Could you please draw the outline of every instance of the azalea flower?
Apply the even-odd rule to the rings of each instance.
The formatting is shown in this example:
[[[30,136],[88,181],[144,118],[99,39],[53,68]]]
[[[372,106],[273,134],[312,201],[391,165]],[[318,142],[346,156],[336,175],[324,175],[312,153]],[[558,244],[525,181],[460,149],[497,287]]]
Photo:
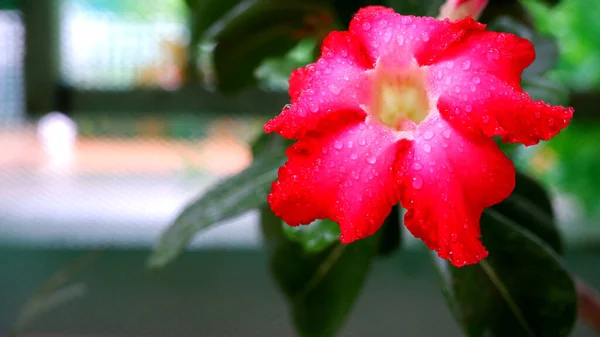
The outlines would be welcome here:
[[[366,7],[358,12],[350,24],[349,31],[331,32],[322,45],[322,56],[316,62],[291,73],[289,91],[292,100],[279,115],[265,124],[265,130],[298,141],[287,150],[288,161],[279,171],[278,181],[274,182],[268,200],[273,211],[290,226],[308,224],[317,219],[329,218],[341,226],[341,243],[349,243],[375,233],[398,201],[407,210],[404,222],[410,232],[438,254],[457,266],[476,263],[489,254],[481,243],[479,220],[484,209],[508,197],[515,185],[515,171],[512,163],[500,150],[491,136],[499,136],[505,141],[532,145],[551,138],[569,123],[574,110],[533,100],[520,87],[520,74],[535,58],[533,45],[529,41],[510,34],[485,31],[485,26],[469,18],[456,21],[400,15],[385,7]]]

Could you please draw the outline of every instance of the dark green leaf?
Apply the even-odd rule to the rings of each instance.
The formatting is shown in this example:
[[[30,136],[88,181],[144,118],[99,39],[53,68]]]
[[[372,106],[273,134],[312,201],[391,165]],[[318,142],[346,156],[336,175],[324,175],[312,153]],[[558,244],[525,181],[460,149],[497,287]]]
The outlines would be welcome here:
[[[327,248],[316,253],[307,252],[300,244],[286,237],[281,226],[281,221],[274,216],[271,211],[265,208],[262,217],[262,225],[268,245],[272,248],[271,263],[272,272],[278,284],[288,298],[294,320],[299,336],[308,337],[333,337],[341,327],[359,294],[367,275],[376,250],[377,236],[373,236],[344,246],[338,242],[331,245]]]
[[[282,137],[277,134],[272,133],[270,134],[265,133],[261,133],[254,141],[252,145],[253,158],[276,156],[282,158],[286,150],[294,141]]]
[[[298,2],[278,0],[259,0],[255,1],[244,1],[235,8],[222,20],[214,24],[208,32],[206,38],[216,41],[213,58],[217,77],[217,88],[224,93],[235,93],[256,82],[254,72],[262,63],[265,59],[282,56],[298,43],[300,39],[297,35],[301,30],[310,34],[307,23],[308,18],[318,18],[322,16],[331,16],[331,9],[325,2],[315,0]]]
[[[191,28],[192,37],[191,38],[190,44],[194,49],[204,35],[206,30],[216,22],[220,20],[233,8],[243,1],[241,0],[186,0],[190,12]]]
[[[521,84],[524,91],[525,91],[535,100],[541,100],[554,105],[567,105],[569,102],[569,92],[567,88],[555,82],[543,77],[524,77],[524,78]]]
[[[187,245],[193,237],[199,232],[207,229],[222,221],[232,218],[249,210],[257,208],[266,203],[266,198],[271,184],[277,177],[278,168],[283,164],[283,154],[275,156],[262,156],[258,158],[246,169],[240,173],[217,184],[199,198],[187,206],[162,236],[149,259],[148,263],[150,267],[161,267],[173,260]]]
[[[351,20],[360,8],[371,5],[385,5],[387,0],[332,0],[334,8],[341,23],[343,27],[348,27]]]
[[[393,8],[397,12],[404,15],[409,15],[426,16],[437,17],[441,6],[444,2],[444,0],[431,0],[427,1],[419,0],[385,0],[386,5]]]
[[[527,175],[521,173],[517,173],[515,189],[511,195],[503,202],[492,207],[507,217],[514,221],[517,225],[522,226],[537,236],[560,255],[563,251],[563,244],[561,234],[556,225],[550,199],[545,189]]]
[[[402,232],[401,228],[402,224],[401,215],[401,210],[399,205],[395,205],[392,209],[391,213],[386,219],[383,225],[379,230],[381,232],[380,236],[379,234],[380,240],[378,248],[378,255],[383,256],[389,255],[401,247],[402,236]]]
[[[577,297],[572,279],[553,251],[537,237],[494,210],[487,210],[481,218],[481,227],[483,242],[489,251],[489,256],[479,264],[458,268],[451,266],[447,261],[438,259],[438,266],[445,295],[452,312],[468,337],[488,336],[535,337],[539,336],[550,337],[568,336],[576,319]]]

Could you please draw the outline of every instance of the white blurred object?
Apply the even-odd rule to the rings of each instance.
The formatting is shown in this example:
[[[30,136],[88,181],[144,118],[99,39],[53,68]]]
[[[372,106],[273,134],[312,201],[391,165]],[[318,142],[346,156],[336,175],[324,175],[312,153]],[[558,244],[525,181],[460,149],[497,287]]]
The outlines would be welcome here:
[[[47,157],[46,167],[52,171],[59,171],[61,172],[68,171],[72,165],[74,156],[74,150],[78,132],[76,123],[67,116],[59,112],[51,112],[40,119],[38,123],[37,130],[38,138]]]

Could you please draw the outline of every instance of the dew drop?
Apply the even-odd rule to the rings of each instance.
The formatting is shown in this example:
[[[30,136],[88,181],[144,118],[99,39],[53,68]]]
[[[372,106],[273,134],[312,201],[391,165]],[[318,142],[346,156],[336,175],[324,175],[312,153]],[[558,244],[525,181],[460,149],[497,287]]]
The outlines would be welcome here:
[[[364,138],[359,138],[358,143],[359,145],[364,146],[366,145],[366,142]]]
[[[431,146],[428,144],[424,144],[423,147],[424,151],[428,153],[431,152]]]
[[[442,134],[444,138],[449,139],[451,134],[451,131],[449,130],[444,130]]]
[[[377,160],[375,156],[367,156],[368,157],[366,159],[367,163],[371,164],[375,164]]]
[[[469,60],[467,60],[463,62],[461,66],[461,69],[466,70],[470,69],[471,65],[471,64]]]
[[[315,103],[311,103],[309,107],[311,111],[311,112],[316,113],[319,109],[319,105]]]
[[[404,38],[401,34],[400,37],[399,35],[397,39],[397,43],[400,47],[401,46],[404,44]]]
[[[352,160],[356,160],[358,156],[357,155],[356,153],[352,153],[351,156],[351,158]]]
[[[392,37],[392,33],[390,29],[387,29],[384,34],[383,36],[383,40],[385,43],[389,43]]]
[[[451,238],[452,242],[456,242],[457,240],[457,234],[455,233],[451,233]]]
[[[362,25],[362,29],[366,31],[370,30],[371,26],[368,22],[364,22]]]
[[[285,104],[284,107],[285,110],[288,110],[292,108],[292,105],[290,104]]]
[[[412,187],[417,190],[422,188],[423,184],[423,178],[419,175],[415,175],[412,179]]]
[[[352,177],[357,180],[358,180],[360,176],[359,175],[357,171],[355,170],[354,169],[351,173]]]
[[[412,168],[417,171],[419,171],[423,168],[422,164],[418,163],[420,162],[415,162],[414,164],[413,162]]]
[[[305,109],[301,108],[297,110],[298,116],[303,117],[307,116],[306,115],[306,113]]]
[[[427,32],[422,32],[421,36],[423,41],[425,42],[429,41],[430,38]]]
[[[334,84],[330,84],[328,87],[329,90],[332,94],[337,95],[341,92],[341,88]]]
[[[347,146],[348,148],[352,148],[353,146],[353,141],[349,140],[348,142],[347,140]]]
[[[541,113],[538,111],[537,110],[534,114],[535,119],[540,119],[541,117]]]
[[[328,152],[328,148],[324,147],[322,149],[322,153],[325,154],[329,153]]]
[[[423,134],[423,138],[427,140],[431,140],[434,136],[434,132],[433,132],[429,130],[428,130]]]

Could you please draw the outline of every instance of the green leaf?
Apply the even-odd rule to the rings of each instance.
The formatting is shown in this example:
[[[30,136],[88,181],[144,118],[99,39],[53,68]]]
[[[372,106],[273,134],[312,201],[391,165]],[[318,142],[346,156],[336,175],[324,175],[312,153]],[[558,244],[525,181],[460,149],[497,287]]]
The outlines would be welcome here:
[[[238,174],[219,183],[186,207],[171,226],[162,235],[161,239],[148,260],[148,265],[155,268],[163,266],[172,261],[188,244],[196,233],[207,229],[222,221],[232,218],[249,210],[257,208],[265,204],[271,183],[277,178],[278,169],[283,163],[283,153],[276,156],[262,156],[258,158],[246,169]]]
[[[552,205],[548,194],[543,187],[530,177],[522,173],[518,172],[516,178],[516,185],[512,194],[503,202],[492,207],[495,210],[514,221],[517,225],[522,226],[532,233],[536,235],[559,254],[563,254],[563,244],[561,236],[554,219]]]
[[[560,84],[545,77],[524,77],[521,85],[524,91],[525,91],[535,100],[541,100],[554,105],[567,105],[569,102],[569,92],[567,88]]]
[[[286,149],[291,146],[294,140],[290,140],[282,137],[277,134],[273,133],[269,134],[265,133],[261,133],[254,141],[252,145],[253,158],[270,157],[275,156],[280,158],[284,157]]]
[[[385,5],[387,1],[383,0],[332,0],[334,8],[341,23],[343,27],[348,27],[351,20],[358,11],[362,7],[378,5]]]
[[[577,305],[577,296],[572,279],[553,251],[537,237],[494,210],[486,210],[481,219],[481,227],[483,243],[489,251],[489,256],[479,264],[458,268],[452,266],[445,260],[437,259],[437,265],[446,299],[451,310],[467,336],[472,337],[489,336],[534,337],[538,336],[551,337],[568,336],[576,319]]]
[[[386,219],[382,226],[378,231],[382,233],[379,235],[380,239],[378,247],[378,256],[385,256],[390,255],[401,247],[402,236],[402,232],[401,228],[402,224],[401,211],[400,207],[397,203],[392,209],[390,215]]]
[[[306,252],[319,252],[335,243],[339,242],[340,231],[339,224],[330,220],[326,219],[324,220],[317,220],[306,226],[297,226],[293,227],[282,223],[284,234],[287,238],[295,242],[299,243]]]
[[[272,272],[279,286],[288,298],[295,325],[299,336],[308,337],[333,337],[341,327],[354,304],[366,279],[370,265],[374,257],[378,238],[374,236],[346,245],[337,242],[318,252],[308,253],[302,245],[288,238],[283,232],[280,220],[266,207],[262,212],[262,229],[268,244],[272,248],[271,261]]]
[[[213,57],[214,65],[217,75],[217,88],[224,93],[235,93],[256,82],[254,75],[255,71],[265,59],[283,56],[299,42],[300,38],[296,36],[299,31],[306,31],[308,18],[324,15],[331,16],[331,9],[328,4],[317,0],[299,2],[279,0],[249,0],[241,3],[229,12],[224,19],[214,24],[207,33],[206,38],[216,42]]]
[[[216,22],[222,19],[229,11],[243,1],[241,0],[185,0],[189,8],[191,25],[191,41],[190,45],[194,47],[199,43],[208,28],[210,27]]]

